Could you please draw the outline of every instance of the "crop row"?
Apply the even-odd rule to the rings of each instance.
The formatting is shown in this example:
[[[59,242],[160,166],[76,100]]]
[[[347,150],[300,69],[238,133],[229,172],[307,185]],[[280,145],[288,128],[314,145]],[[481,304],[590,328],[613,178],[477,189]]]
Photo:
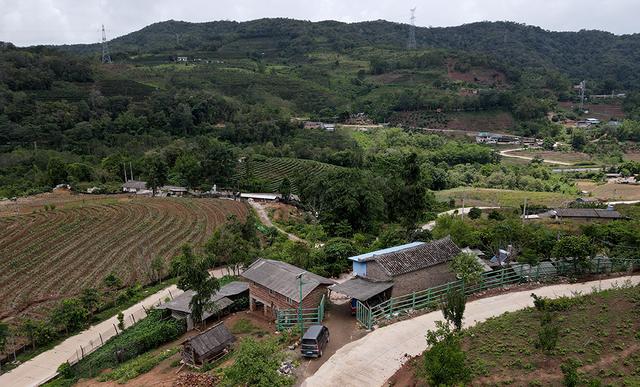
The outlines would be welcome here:
[[[113,271],[128,283],[149,281],[149,261],[159,256],[167,260],[178,252],[181,245],[187,243],[197,246],[202,244],[215,228],[224,222],[229,214],[243,218],[247,212],[243,204],[227,200],[174,198],[137,198],[129,202],[81,206],[32,214],[19,215],[0,219],[0,292],[3,296],[0,300],[0,316],[10,315],[41,300],[64,298],[76,294],[86,287],[100,285],[102,278]]]

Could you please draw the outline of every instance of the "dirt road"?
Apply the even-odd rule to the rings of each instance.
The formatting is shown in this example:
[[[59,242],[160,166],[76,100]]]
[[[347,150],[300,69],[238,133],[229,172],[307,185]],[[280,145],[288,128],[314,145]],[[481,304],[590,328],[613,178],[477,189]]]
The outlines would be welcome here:
[[[253,200],[249,200],[248,202],[256,211],[260,220],[265,226],[269,227],[273,227],[283,234],[287,235],[288,239],[292,241],[298,242],[307,243],[306,241],[293,234],[287,232],[283,229],[273,223],[269,217],[265,209],[260,203]]]
[[[533,149],[531,148],[517,148],[515,149],[509,149],[500,151],[499,154],[504,157],[516,158],[530,161],[534,159],[533,157],[524,156],[520,155],[514,155],[509,153],[512,152],[520,151],[528,149]],[[543,159],[543,162],[553,164],[570,166],[575,164],[554,160],[547,159]]]
[[[435,311],[412,319],[403,321],[375,330],[362,338],[346,345],[340,349],[320,367],[316,373],[303,382],[301,386],[382,386],[410,357],[420,355],[427,347],[425,337],[426,331],[435,328],[435,322],[443,319],[441,311]],[[466,306],[464,326],[470,326],[509,311],[514,311],[532,306],[531,290],[509,293],[470,302]],[[640,275],[635,276],[609,279],[576,284],[562,284],[543,287],[533,290],[537,295],[555,298],[562,296],[573,296],[577,292],[588,293],[595,289],[606,289],[626,283],[640,284]]]

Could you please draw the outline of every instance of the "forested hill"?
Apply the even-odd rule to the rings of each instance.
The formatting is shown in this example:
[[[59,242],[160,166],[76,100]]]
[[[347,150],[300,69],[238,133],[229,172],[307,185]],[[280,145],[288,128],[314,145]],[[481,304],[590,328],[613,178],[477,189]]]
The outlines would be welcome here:
[[[226,57],[256,55],[265,57],[295,59],[300,55],[311,51],[328,50],[341,52],[363,47],[383,47],[396,48],[405,46],[408,32],[407,25],[379,20],[350,24],[332,21],[312,22],[287,19],[261,19],[247,22],[218,21],[203,23],[169,21],[153,24],[140,30],[112,40],[111,48],[115,56],[123,58],[132,54],[168,54],[206,52],[209,57]],[[640,34],[618,36],[605,31],[553,32],[537,27],[509,22],[479,22],[455,27],[437,28],[416,28],[416,37],[418,48],[442,48],[487,54],[502,61],[505,65],[523,67],[541,67],[558,70],[574,80],[587,79],[605,83],[611,88],[625,89],[640,88]],[[79,53],[99,53],[98,44],[62,46],[62,48]]]

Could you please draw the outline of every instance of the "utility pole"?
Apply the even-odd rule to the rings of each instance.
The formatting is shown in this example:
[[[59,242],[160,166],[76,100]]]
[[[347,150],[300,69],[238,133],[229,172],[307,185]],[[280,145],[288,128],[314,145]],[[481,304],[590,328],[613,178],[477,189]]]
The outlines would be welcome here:
[[[302,290],[303,280],[303,275],[307,272],[303,272],[299,274],[295,277],[299,280],[299,298],[298,317],[298,321],[300,328],[300,334],[304,336],[303,328],[304,330],[304,326],[302,318],[302,314],[303,294]]]
[[[111,56],[110,58],[109,50],[107,42],[106,34],[104,25],[102,25],[102,62],[103,64],[112,63]]]
[[[580,90],[580,112],[582,113],[584,110],[584,105],[586,86],[586,82],[584,79],[580,84],[579,86]]]
[[[465,205],[466,193],[466,191],[463,195],[462,201],[461,218],[463,221],[464,219]]]
[[[408,40],[407,44],[407,48],[411,50],[416,48],[417,47],[415,34],[415,13],[416,7],[410,9],[411,15],[410,19],[409,32]]]
[[[527,204],[527,199],[525,196],[524,200],[523,211],[523,223],[524,223],[526,218]]]
[[[130,161],[130,172],[131,180],[134,180],[132,168],[132,165]]]
[[[128,182],[127,175],[126,167],[126,163],[123,163],[124,177],[125,183]]]

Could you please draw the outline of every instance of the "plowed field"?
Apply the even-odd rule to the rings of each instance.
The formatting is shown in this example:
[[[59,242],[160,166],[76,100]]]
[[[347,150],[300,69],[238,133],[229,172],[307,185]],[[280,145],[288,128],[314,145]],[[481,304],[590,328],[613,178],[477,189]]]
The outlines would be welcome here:
[[[247,213],[247,207],[239,202],[216,199],[165,198],[119,198],[115,200],[65,202],[64,206],[58,205],[56,209],[48,211],[43,210],[27,214],[17,211],[17,215],[0,217],[0,318],[16,315],[59,299],[77,294],[85,287],[100,286],[104,277],[112,270],[127,283],[148,283],[152,277],[149,263],[155,257],[160,256],[167,260],[178,252],[183,242],[197,246],[203,243],[217,226],[224,222],[230,213],[244,219]]]

